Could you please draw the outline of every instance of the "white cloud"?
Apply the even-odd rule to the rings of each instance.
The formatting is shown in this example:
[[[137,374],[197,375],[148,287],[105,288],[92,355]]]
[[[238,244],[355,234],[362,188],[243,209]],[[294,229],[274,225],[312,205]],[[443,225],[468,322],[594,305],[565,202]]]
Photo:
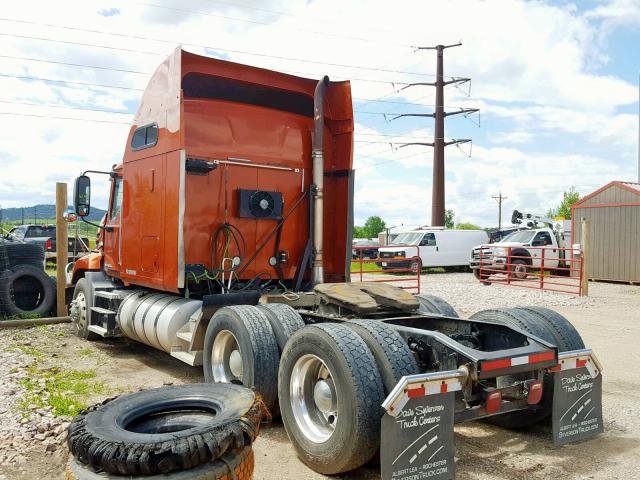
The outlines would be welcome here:
[[[472,101],[453,88],[447,89],[446,104],[482,107],[483,133],[490,145],[476,141],[471,160],[452,147],[447,150],[447,203],[462,219],[487,224],[495,222],[490,197],[502,188],[516,207],[548,208],[551,197],[570,185],[596,187],[613,178],[630,179],[634,171],[624,164],[635,143],[635,117],[620,110],[636,102],[637,88],[607,68],[606,35],[620,25],[638,24],[639,1],[617,0],[601,4],[581,15],[574,7],[516,0],[427,2],[416,0],[391,4],[385,1],[293,0],[245,1],[246,9],[230,2],[169,0],[160,8],[118,0],[106,4],[76,0],[63,4],[52,2],[9,2],[3,6],[3,17],[141,37],[135,38],[1,21],[0,49],[3,55],[109,67],[150,73],[179,41],[198,54],[208,45],[229,60],[315,77],[328,73],[333,79],[352,78],[353,97],[433,104],[433,89],[425,86],[398,91],[402,82],[433,81],[433,77],[399,72],[434,73],[436,56],[431,51],[414,52],[407,46],[455,42],[462,37],[464,46],[446,51],[446,74],[473,77]],[[69,179],[84,168],[107,168],[122,157],[127,125],[0,115],[0,204],[15,206],[53,201],[53,181]],[[381,115],[356,114],[356,219],[378,212],[393,223],[426,223],[430,216],[431,149],[423,147],[397,148],[401,142],[431,140],[433,133],[430,121],[400,120],[388,123]],[[38,82],[0,77],[0,100],[114,110],[135,109],[141,91]],[[1,73],[143,89],[149,77],[144,75],[3,58]],[[0,112],[119,121],[129,117],[105,113],[0,103]],[[427,112],[432,108],[356,100],[356,110],[374,112]],[[110,47],[99,48],[14,37],[9,35],[31,36]],[[567,145],[567,137],[575,144],[591,145],[609,153],[587,154]],[[448,136],[456,136],[456,123],[447,129]],[[316,64],[273,56],[310,60]],[[104,202],[104,191],[95,197]]]

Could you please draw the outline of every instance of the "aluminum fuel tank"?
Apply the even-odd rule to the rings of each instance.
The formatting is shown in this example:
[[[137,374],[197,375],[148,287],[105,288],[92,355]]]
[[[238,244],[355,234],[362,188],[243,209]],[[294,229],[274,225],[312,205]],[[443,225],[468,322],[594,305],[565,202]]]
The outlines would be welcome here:
[[[166,352],[171,352],[171,347],[176,344],[176,332],[188,322],[191,315],[202,307],[201,301],[160,293],[152,293],[144,291],[134,291],[123,300],[118,311],[117,322],[123,334],[130,338]]]

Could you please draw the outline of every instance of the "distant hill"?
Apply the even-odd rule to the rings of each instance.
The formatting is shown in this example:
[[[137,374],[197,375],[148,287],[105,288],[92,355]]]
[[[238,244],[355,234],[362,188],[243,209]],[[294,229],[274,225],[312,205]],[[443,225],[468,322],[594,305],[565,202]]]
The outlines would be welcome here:
[[[39,222],[43,220],[51,220],[55,218],[55,205],[51,204],[40,204],[38,205],[21,208],[0,208],[0,222],[12,222],[21,221],[24,217],[24,223],[29,224],[34,223],[35,218]],[[93,221],[99,221],[107,211],[91,206],[91,214],[86,219]],[[69,210],[73,210],[73,206],[68,206]]]

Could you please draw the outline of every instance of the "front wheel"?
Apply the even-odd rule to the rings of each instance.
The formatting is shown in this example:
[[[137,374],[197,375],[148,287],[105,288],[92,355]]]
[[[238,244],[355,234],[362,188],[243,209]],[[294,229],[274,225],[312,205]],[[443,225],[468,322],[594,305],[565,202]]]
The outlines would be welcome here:
[[[102,338],[97,334],[88,330],[90,322],[90,314],[93,303],[93,293],[90,284],[84,277],[77,281],[74,291],[73,300],[71,304],[70,315],[72,319],[76,335],[87,340],[92,341]]]
[[[331,475],[353,470],[369,461],[379,448],[381,404],[384,399],[383,383],[374,358],[366,344],[356,332],[344,325],[326,323],[304,327],[297,331],[287,343],[281,358],[278,383],[281,416],[288,435],[301,460],[316,472]]]

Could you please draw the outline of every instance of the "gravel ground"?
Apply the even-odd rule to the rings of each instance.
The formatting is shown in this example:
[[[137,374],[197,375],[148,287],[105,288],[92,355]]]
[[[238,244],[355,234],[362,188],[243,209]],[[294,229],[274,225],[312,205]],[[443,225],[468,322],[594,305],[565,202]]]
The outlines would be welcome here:
[[[35,404],[23,404],[27,393],[21,383],[28,376],[27,369],[34,363],[34,356],[23,353],[17,346],[0,353],[0,472],[15,469],[20,470],[22,466],[29,462],[32,456],[46,459],[54,456],[55,452],[65,451],[64,442],[66,438],[66,429],[71,418],[61,416],[54,416],[51,405],[41,408]],[[37,383],[36,391],[44,386],[44,380]],[[19,344],[24,347],[29,347],[31,343],[27,341]],[[48,400],[47,394],[43,392],[44,401]],[[3,335],[2,341],[6,339],[8,335]]]
[[[591,283],[588,298],[497,285],[483,286],[469,273],[426,274],[422,279],[423,291],[446,298],[464,317],[486,308],[538,305],[554,308],[567,317],[579,330],[587,345],[593,348],[604,365],[603,402],[605,434],[587,442],[556,448],[552,444],[549,424],[514,432],[477,422],[455,426],[457,478],[466,480],[531,479],[640,479],[640,372],[632,362],[638,352],[640,333],[640,287],[620,284]],[[79,369],[95,369],[95,381],[104,383],[105,389],[86,398],[86,402],[100,401],[113,394],[176,383],[202,382],[201,370],[181,363],[165,354],[126,339],[117,339],[90,343],[73,336],[69,324],[25,330],[0,330],[0,416],[0,480],[47,479],[63,479],[67,453],[62,430],[69,417],[54,417],[50,409],[24,404],[27,393],[23,385],[35,367],[41,371]],[[264,426],[254,448],[256,455],[255,480],[311,480],[327,478],[308,469],[298,460],[280,422]],[[336,478],[349,479],[379,479],[379,466],[370,465]],[[41,380],[36,380],[36,391],[43,386]]]

